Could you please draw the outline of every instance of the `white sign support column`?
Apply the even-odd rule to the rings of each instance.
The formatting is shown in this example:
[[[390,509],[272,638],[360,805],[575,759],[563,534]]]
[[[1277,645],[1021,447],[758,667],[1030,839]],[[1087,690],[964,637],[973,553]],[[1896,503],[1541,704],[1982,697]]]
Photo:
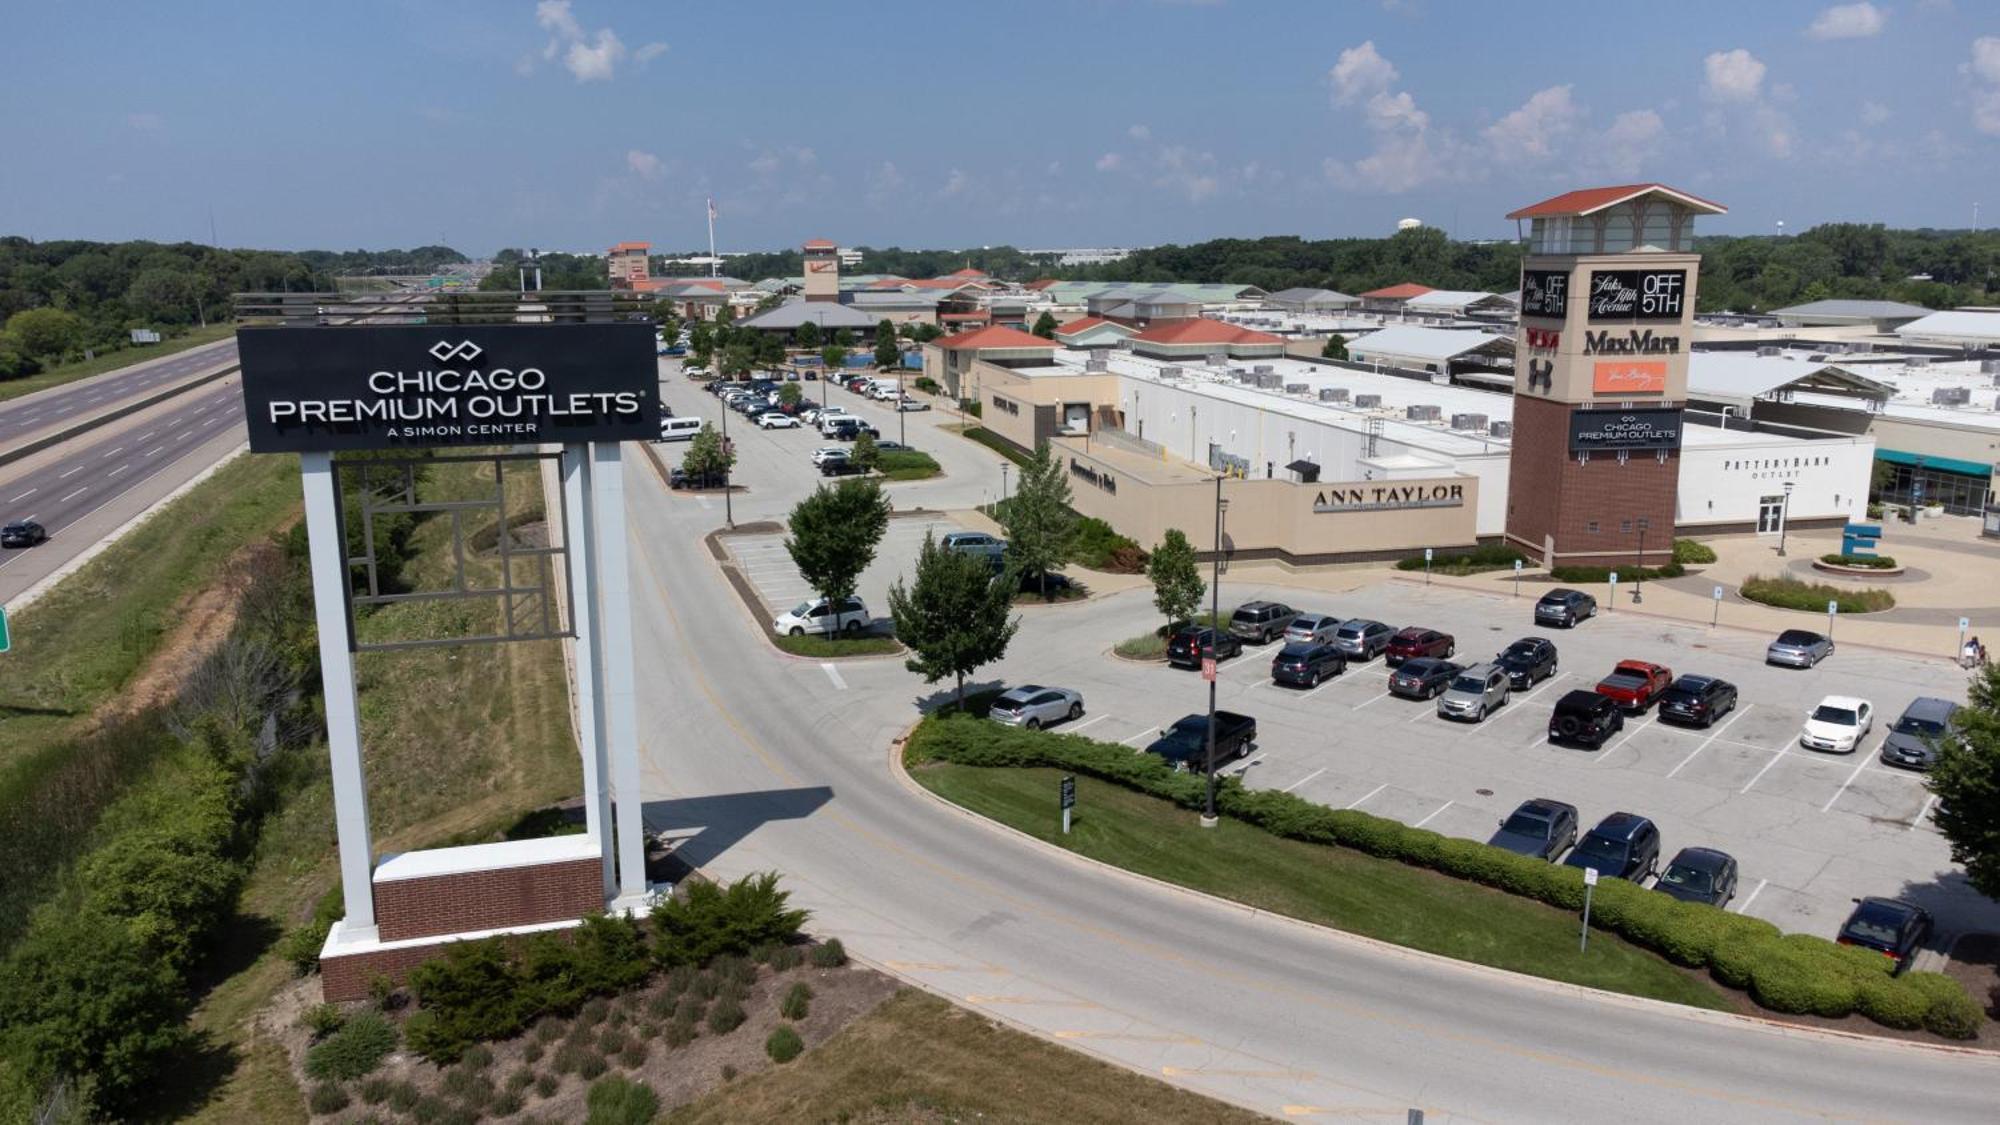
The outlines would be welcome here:
[[[602,441],[592,446],[591,489],[595,499],[598,592],[603,606],[611,607],[599,617],[603,704],[605,716],[603,751],[610,764],[618,874],[618,895],[611,905],[614,910],[643,908],[648,893],[643,826],[643,799],[637,741],[629,583],[629,562],[621,444]]]
[[[575,666],[586,833],[602,858],[602,888],[607,903],[616,895],[615,868],[609,842],[611,827],[604,749],[605,711],[599,674],[604,665],[599,648],[600,613],[597,600],[599,551],[591,493],[592,468],[589,446],[583,442],[563,446],[562,483],[566,511],[565,538],[572,593],[571,624],[574,635]]]
[[[332,453],[323,451],[300,453],[317,629],[345,916],[339,931],[341,942],[373,942],[377,936],[373,894],[372,842],[359,731],[358,708],[347,610],[348,570]]]

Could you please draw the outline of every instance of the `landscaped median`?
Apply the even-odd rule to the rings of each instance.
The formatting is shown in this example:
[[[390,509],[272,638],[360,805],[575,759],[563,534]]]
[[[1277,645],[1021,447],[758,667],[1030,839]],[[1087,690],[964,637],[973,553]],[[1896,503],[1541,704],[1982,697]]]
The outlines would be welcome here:
[[[1777,607],[1824,613],[1829,602],[1837,604],[1839,612],[1846,614],[1874,612],[1893,608],[1896,599],[1885,589],[1839,587],[1823,583],[1809,583],[1788,575],[1773,577],[1758,575],[1745,579],[1740,588],[1741,595],[1749,600]]]
[[[1123,746],[1077,736],[1004,727],[970,714],[939,714],[923,719],[904,745],[905,764],[919,784],[970,810],[1093,859],[1265,909],[1427,951],[1547,978],[1704,1007],[1730,1008],[1728,997],[1688,969],[1708,968],[1709,978],[1776,1012],[1838,1018],[1857,1013],[1886,1026],[1962,1040],[1977,1035],[1983,1017],[1977,1004],[1953,978],[1933,972],[1891,976],[1891,963],[1879,954],[1806,935],[1785,935],[1768,922],[1677,899],[1614,878],[1600,882],[1592,901],[1591,925],[1611,935],[1580,954],[1573,939],[1584,898],[1582,872],[1352,810],[1333,810],[1278,791],[1246,789],[1234,776],[1220,779],[1216,805],[1224,820],[1217,829],[1201,830],[1188,813],[1203,803],[1205,780]],[[1073,832],[1058,834],[1054,795],[1059,771],[1082,775],[1080,783]]]

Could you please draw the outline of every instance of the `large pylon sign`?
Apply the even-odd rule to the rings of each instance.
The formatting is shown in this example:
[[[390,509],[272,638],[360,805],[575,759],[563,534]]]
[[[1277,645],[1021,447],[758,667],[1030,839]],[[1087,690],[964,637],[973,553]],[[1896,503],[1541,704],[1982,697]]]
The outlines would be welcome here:
[[[298,454],[301,463],[345,914],[321,950],[322,982],[328,999],[362,998],[377,973],[397,977],[452,940],[568,927],[592,911],[637,909],[648,900],[633,672],[621,441],[658,436],[659,408],[654,332],[648,319],[595,294],[495,294],[431,305],[348,305],[329,295],[239,298],[242,387],[252,452]],[[586,827],[583,835],[376,856],[371,836],[354,668],[356,651],[554,638],[573,643]],[[400,512],[450,519],[456,571],[440,589],[403,592],[378,584],[371,522]],[[462,635],[356,639],[355,609],[416,599],[463,602],[477,627]],[[517,543],[509,533],[508,474],[537,470],[550,461],[561,479],[559,510],[546,545]],[[423,466],[466,459],[492,464],[493,496],[430,502],[416,488]],[[467,537],[497,528],[498,578],[479,578],[468,567]]]

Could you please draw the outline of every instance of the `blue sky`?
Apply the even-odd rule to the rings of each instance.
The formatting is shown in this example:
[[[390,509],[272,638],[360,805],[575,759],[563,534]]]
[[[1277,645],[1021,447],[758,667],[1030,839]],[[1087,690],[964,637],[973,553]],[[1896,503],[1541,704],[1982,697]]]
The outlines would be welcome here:
[[[715,197],[724,249],[775,248],[815,237],[878,245],[1132,245],[1264,234],[1375,235],[1410,215],[1469,238],[1511,235],[1505,211],[1572,187],[1655,178],[1731,206],[1705,230],[1757,232],[1842,220],[1963,227],[2000,170],[2000,5],[1986,0],[1892,0],[1876,3],[1368,0],[1287,3],[1076,0],[1065,3],[618,3],[606,0],[345,0],[341,3],[0,4],[0,153],[0,234],[207,241],[211,208],[223,244],[294,248],[398,247],[442,240],[474,254],[509,245],[592,250],[633,237],[670,249],[703,243],[703,199]],[[2000,189],[1989,188],[1981,225],[2000,220]]]

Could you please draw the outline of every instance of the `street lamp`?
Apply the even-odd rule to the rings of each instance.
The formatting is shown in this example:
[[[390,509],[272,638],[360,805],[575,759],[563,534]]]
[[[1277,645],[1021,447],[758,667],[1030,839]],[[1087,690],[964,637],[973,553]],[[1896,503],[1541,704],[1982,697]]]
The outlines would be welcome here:
[[[1650,522],[1648,518],[1640,517],[1636,522],[1639,538],[1638,556],[1633,593],[1634,604],[1639,604],[1643,602],[1642,591],[1645,568],[1644,548],[1645,538]]]
[[[722,419],[723,463],[723,489],[724,493],[726,522],[729,527],[733,529],[733,508],[729,476],[731,461],[731,447],[729,439],[727,418],[731,411],[728,404],[724,404],[720,412]]]
[[[1001,500],[1004,503],[1008,496],[1008,474],[1009,464],[1003,461],[1000,467],[1003,485],[1003,492]]]
[[[1788,529],[1789,499],[1795,486],[1795,482],[1787,481],[1783,485],[1783,499],[1781,504],[1780,527],[1780,540],[1777,551],[1779,557],[1786,557],[1786,538]]]
[[[1228,502],[1222,496],[1223,475],[1215,477],[1216,488],[1215,511],[1215,536],[1212,560],[1210,637],[1208,650],[1203,663],[1208,685],[1206,740],[1206,793],[1202,827],[1214,827],[1217,823],[1215,797],[1216,793],[1215,746],[1217,676],[1214,670],[1216,651],[1215,640],[1219,631],[1219,588],[1223,538],[1223,522]]]

